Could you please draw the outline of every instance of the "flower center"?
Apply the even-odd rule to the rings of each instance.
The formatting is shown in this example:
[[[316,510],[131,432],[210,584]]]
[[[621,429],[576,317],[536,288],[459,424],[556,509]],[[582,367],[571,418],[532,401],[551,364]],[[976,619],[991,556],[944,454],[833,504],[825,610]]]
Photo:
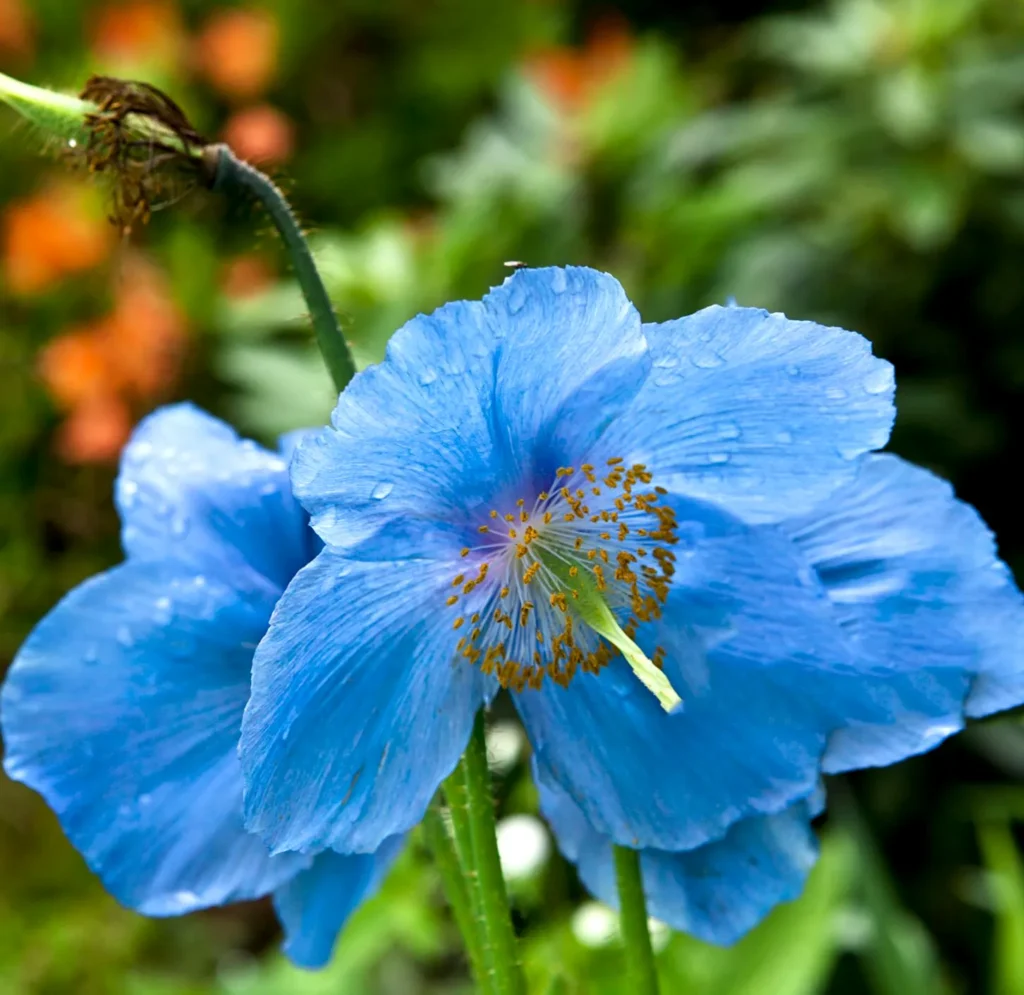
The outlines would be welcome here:
[[[642,463],[626,467],[621,457],[608,460],[602,476],[592,464],[558,468],[550,490],[540,492],[529,507],[522,497],[509,509],[491,509],[487,522],[479,526],[480,543],[462,550],[468,569],[454,577],[448,605],[459,609],[452,626],[461,633],[456,652],[512,690],[540,689],[546,676],[565,688],[579,670],[597,674],[620,650],[641,679],[669,710],[680,701],[661,671],[665,651],[658,647],[650,661],[633,642],[638,626],[660,617],[674,570],[675,516],[672,508],[660,502],[666,490],[651,486],[652,475]]]

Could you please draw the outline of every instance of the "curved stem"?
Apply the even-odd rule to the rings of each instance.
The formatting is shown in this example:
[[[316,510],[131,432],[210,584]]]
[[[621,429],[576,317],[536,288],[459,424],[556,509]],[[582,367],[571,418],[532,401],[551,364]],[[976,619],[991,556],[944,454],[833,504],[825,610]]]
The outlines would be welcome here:
[[[476,875],[486,946],[485,950],[492,981],[492,990],[498,995],[525,995],[525,983],[518,957],[517,944],[511,920],[508,900],[497,847],[495,813],[486,750],[484,713],[482,709],[477,715],[472,734],[461,764],[464,774],[470,840],[472,851],[472,869]]]
[[[480,989],[486,984],[487,978],[481,939],[471,898],[455,846],[446,826],[439,804],[435,801],[429,808],[424,820],[424,827],[426,839],[441,877],[446,897],[452,910],[466,949],[475,982]]]
[[[648,920],[638,851],[616,845],[613,850],[620,909],[621,930],[625,946],[627,969],[632,995],[658,995],[659,989],[654,957],[648,926]]]
[[[284,244],[295,271],[314,326],[318,346],[338,391],[342,391],[354,374],[355,367],[330,300],[298,222],[284,195],[268,176],[236,157],[226,145],[221,144],[207,147],[207,162],[214,168],[212,187],[215,191],[228,192],[235,188],[254,196],[267,211]]]

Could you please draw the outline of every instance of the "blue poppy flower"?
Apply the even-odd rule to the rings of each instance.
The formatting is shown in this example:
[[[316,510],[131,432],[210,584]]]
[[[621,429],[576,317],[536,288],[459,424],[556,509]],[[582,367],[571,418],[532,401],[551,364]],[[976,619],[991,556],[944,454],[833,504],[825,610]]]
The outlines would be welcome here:
[[[863,678],[881,708],[874,722],[855,718],[830,735],[821,766],[826,773],[887,764],[930,749],[963,726],[965,716],[981,716],[1024,702],[1022,599],[1005,565],[997,559],[992,535],[973,509],[955,499],[948,483],[890,454],[863,456],[856,477],[814,511],[782,523],[781,528],[801,550],[829,597],[844,635],[857,652]],[[810,823],[825,799],[812,797],[777,814],[744,819],[730,826],[723,838],[689,851],[643,850],[641,860],[649,910],[672,926],[717,944],[731,944],[758,922],[776,903],[797,897],[818,852]],[[617,906],[612,840],[593,830],[571,798],[541,770],[536,771],[542,810],[552,825],[563,854],[576,865],[585,884],[602,901]]]
[[[253,653],[264,633],[275,602],[296,571],[311,559],[319,545],[289,487],[285,458],[239,438],[227,425],[185,404],[161,410],[140,424],[125,450],[116,488],[126,562],[76,588],[38,625],[19,652],[7,676],[0,701],[7,774],[40,792],[56,813],[68,837],[118,901],[151,916],[164,916],[271,893],[287,935],[286,950],[297,963],[311,967],[325,964],[343,920],[373,889],[396,853],[400,840],[385,840],[377,855],[293,854],[272,857],[262,841],[246,832],[242,823],[242,778],[237,749]]]
[[[894,414],[892,369],[856,334],[753,309],[713,307],[661,325],[644,325],[615,279],[585,268],[521,270],[479,302],[458,302],[414,319],[392,337],[385,362],[358,375],[338,400],[331,427],[303,439],[292,463],[292,483],[326,548],[288,585],[256,654],[241,743],[247,822],[277,852],[323,847],[366,853],[415,824],[467,743],[475,710],[508,687],[532,742],[538,779],[566,799],[599,840],[675,855],[743,835],[743,847],[774,838],[757,819],[794,828],[787,881],[807,864],[806,816],[824,771],[889,762],[929,747],[959,727],[964,709],[977,715],[1020,701],[1013,652],[1021,599],[982,525],[943,486],[900,463],[861,459],[887,441]],[[893,511],[917,500],[928,491],[939,523],[923,548],[910,541]]]

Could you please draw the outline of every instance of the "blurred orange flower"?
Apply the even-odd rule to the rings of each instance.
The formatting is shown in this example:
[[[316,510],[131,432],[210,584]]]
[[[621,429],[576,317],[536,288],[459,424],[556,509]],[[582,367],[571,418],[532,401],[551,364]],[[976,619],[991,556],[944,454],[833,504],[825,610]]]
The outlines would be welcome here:
[[[56,440],[61,456],[71,462],[103,461],[115,458],[132,425],[131,410],[161,396],[176,379],[185,342],[186,326],[160,272],[138,255],[128,255],[119,271],[113,311],[99,320],[72,329],[53,340],[40,352],[39,374],[54,401],[68,416]]]
[[[198,68],[214,87],[227,97],[236,100],[247,100],[260,96],[272,82],[277,69],[279,30],[277,20],[270,11],[256,9],[230,9],[214,13],[206,23],[196,42],[196,56]]]
[[[598,22],[592,30],[585,45],[580,49],[561,46],[539,50],[526,57],[525,72],[549,99],[567,112],[576,112],[584,108],[600,86],[615,78],[628,64],[634,49],[634,40],[625,21],[617,18],[606,18]]]
[[[131,413],[125,401],[115,395],[102,395],[73,409],[58,431],[56,441],[57,454],[68,463],[103,463],[115,461],[128,438],[133,423]]]
[[[221,279],[221,288],[226,296],[236,299],[254,296],[271,285],[275,278],[274,269],[266,258],[256,253],[246,253],[231,260],[225,265]]]
[[[5,210],[2,221],[2,266],[7,285],[13,293],[27,295],[37,294],[65,276],[94,267],[106,258],[113,243],[113,231],[100,212],[98,200],[91,191],[65,182],[43,190],[27,198],[11,203]]]
[[[90,33],[92,53],[100,60],[122,70],[136,66],[173,70],[179,66],[184,48],[185,36],[177,6],[170,0],[128,0],[108,4],[100,8],[95,15]]]
[[[290,119],[282,112],[268,104],[261,104],[237,112],[228,120],[224,132],[224,139],[238,156],[255,164],[274,165],[281,163],[289,158],[294,148],[294,127]]]
[[[34,36],[32,20],[23,0],[0,0],[0,54],[8,53],[23,57],[31,55],[33,50]]]

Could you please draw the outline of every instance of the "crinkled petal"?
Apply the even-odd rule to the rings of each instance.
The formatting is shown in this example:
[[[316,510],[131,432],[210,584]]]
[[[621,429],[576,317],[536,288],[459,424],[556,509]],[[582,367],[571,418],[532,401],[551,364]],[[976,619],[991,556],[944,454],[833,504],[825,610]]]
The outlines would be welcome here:
[[[311,969],[323,968],[330,960],[338,935],[350,916],[362,902],[375,894],[405,842],[404,837],[396,837],[385,841],[376,853],[344,855],[329,851],[317,855],[309,869],[300,873],[274,893],[274,907],[285,932],[284,952],[298,966]]]
[[[503,333],[498,351],[495,380],[496,412],[504,433],[502,442],[522,479],[535,481],[539,491],[551,481],[558,466],[579,461],[617,415],[633,401],[650,371],[650,358],[640,318],[618,281],[610,275],[582,267],[519,270],[486,297],[484,304]]]
[[[454,655],[452,617],[443,607],[456,567],[445,561],[372,562],[347,560],[328,549],[298,574],[281,599],[254,660],[252,690],[243,725],[241,756],[246,778],[246,821],[275,851],[332,848],[345,853],[375,851],[388,836],[405,832],[419,821],[442,779],[453,770],[468,740],[474,716],[491,682]]]
[[[854,723],[834,735],[826,760],[827,771],[890,763],[930,748],[962,726],[964,697],[973,681],[968,713],[981,714],[1019,704],[1024,698],[1024,670],[1020,637],[1024,629],[1024,602],[1006,566],[998,560],[993,537],[973,508],[955,498],[950,485],[926,471],[888,454],[863,458],[856,479],[809,514],[783,525],[814,567],[876,693],[904,706],[891,712],[895,721],[881,725]]]
[[[375,556],[400,521],[401,540],[390,539],[387,557],[418,556],[443,521],[453,528],[468,527],[468,517],[512,487],[517,492],[534,477],[547,485],[559,461],[586,451],[610,419],[638,390],[650,365],[639,317],[614,279],[590,269],[574,268],[519,271],[480,302],[456,302],[411,320],[391,338],[384,363],[357,374],[340,398],[330,427],[301,442],[292,465],[293,484],[323,541],[351,555],[371,536]],[[404,539],[411,533],[419,540],[411,546]]]
[[[862,708],[858,690],[841,672],[850,665],[828,601],[791,543],[779,534],[708,517],[703,535],[694,533],[695,509],[676,546],[677,571],[661,622],[642,624],[636,638],[649,655],[660,644],[667,652],[665,670],[683,699],[682,711],[667,715],[619,656],[597,675],[579,673],[566,689],[551,685],[514,696],[544,777],[560,784],[598,832],[621,844],[670,850],[690,849],[721,836],[732,823],[750,815],[778,812],[814,791],[826,736],[851,708]],[[809,694],[803,689],[808,677],[820,673],[832,676]]]
[[[184,572],[180,563],[127,563],[90,580],[67,595],[35,629],[16,657],[2,692],[2,717],[7,774],[40,792],[57,815],[67,835],[108,889],[124,904],[150,915],[168,915],[268,893],[309,862],[297,854],[272,859],[264,844],[242,828],[242,778],[236,752],[253,651],[266,627],[273,601],[257,596],[244,597],[218,580]]]
[[[856,456],[886,444],[894,416],[892,367],[872,356],[870,343],[858,334],[751,308],[713,306],[672,322],[644,326],[653,362],[651,374],[635,402],[609,428],[595,457],[618,456],[647,465],[668,490],[711,501],[752,523],[774,522],[809,509],[854,475]]]
[[[733,825],[722,839],[689,851],[641,850],[640,859],[648,913],[676,929],[712,943],[726,945],[734,943],[763,919],[777,904],[797,898],[817,857],[818,849],[806,803],[799,803],[775,815],[745,819]],[[612,841],[594,831],[572,799],[553,782],[538,781],[541,811],[551,824],[563,856],[576,865],[582,881],[595,897],[616,909],[618,902]]]
[[[310,557],[307,517],[292,493],[284,458],[240,437],[228,425],[187,403],[159,409],[138,425],[123,453],[115,495],[122,522],[122,541],[128,559],[162,561],[172,557],[202,572],[214,572],[231,577],[239,589],[269,585],[280,590]]]

